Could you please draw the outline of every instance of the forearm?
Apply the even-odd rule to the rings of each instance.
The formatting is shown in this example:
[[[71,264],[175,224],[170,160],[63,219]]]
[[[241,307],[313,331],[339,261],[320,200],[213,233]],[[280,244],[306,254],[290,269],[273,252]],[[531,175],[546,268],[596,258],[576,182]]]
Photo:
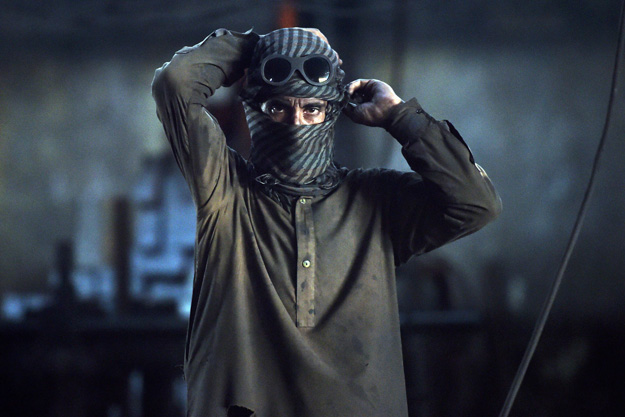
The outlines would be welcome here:
[[[420,175],[432,191],[432,197],[438,210],[442,210],[446,225],[454,238],[473,232],[494,219],[501,210],[501,201],[486,173],[476,164],[468,147],[455,129],[450,123],[436,120],[423,111],[417,101],[413,99],[396,107],[389,118],[387,129],[402,145],[402,152],[411,168]]]
[[[164,115],[164,109],[174,101],[185,108],[191,103],[205,106],[208,98],[213,95],[214,91],[221,86],[230,86],[243,76],[245,69],[249,64],[253,49],[259,37],[256,33],[240,33],[219,29],[211,34],[200,43],[191,47],[186,47],[177,52],[170,61],[157,70],[152,85],[152,91],[160,116]]]

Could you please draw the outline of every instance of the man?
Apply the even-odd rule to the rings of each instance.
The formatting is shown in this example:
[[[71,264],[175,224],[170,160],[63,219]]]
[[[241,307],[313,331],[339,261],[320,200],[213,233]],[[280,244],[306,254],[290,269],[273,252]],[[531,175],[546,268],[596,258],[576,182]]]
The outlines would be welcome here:
[[[185,375],[188,387],[189,416],[328,417],[407,417],[394,268],[414,256],[480,229],[500,213],[500,201],[484,171],[474,163],[471,153],[451,124],[434,120],[414,100],[404,103],[387,84],[374,80],[359,80],[345,86],[338,56],[318,30],[289,28],[263,35],[217,30],[198,45],[182,49],[154,75],[153,90],[157,112],[197,207],[197,224],[194,289],[185,352]],[[403,153],[415,173],[386,170],[347,170],[333,162],[334,124],[342,111],[357,123],[385,128],[402,146]],[[216,120],[206,110],[208,100],[217,88],[231,85],[246,76],[241,95],[252,139],[249,161],[230,149]]]

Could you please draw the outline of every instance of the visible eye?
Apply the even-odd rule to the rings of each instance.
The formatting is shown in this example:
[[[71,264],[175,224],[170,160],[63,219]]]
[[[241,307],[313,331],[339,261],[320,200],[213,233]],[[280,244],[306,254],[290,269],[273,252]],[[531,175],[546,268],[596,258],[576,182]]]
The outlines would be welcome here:
[[[315,115],[325,111],[325,106],[321,105],[312,104],[304,106],[304,111],[310,114],[314,114]]]
[[[277,103],[273,103],[275,104],[270,104],[267,109],[270,114],[276,114],[281,113],[286,111],[286,109],[284,105]]]
[[[269,100],[271,101],[265,102],[262,106],[262,111],[267,114],[272,115],[279,115],[285,113],[287,110],[287,106],[283,103],[279,101],[273,101]]]
[[[307,106],[303,109],[308,113],[315,114],[321,111],[321,108],[318,106]]]

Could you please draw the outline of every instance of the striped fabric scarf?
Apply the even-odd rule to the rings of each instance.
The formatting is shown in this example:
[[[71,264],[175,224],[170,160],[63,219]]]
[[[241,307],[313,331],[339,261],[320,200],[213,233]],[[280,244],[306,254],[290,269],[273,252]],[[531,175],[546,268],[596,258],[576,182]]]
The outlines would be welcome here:
[[[344,87],[341,83],[344,73],[339,67],[337,56],[328,44],[317,36],[305,30],[289,28],[276,30],[262,37],[255,48],[248,75],[248,84],[241,94],[252,141],[249,161],[253,166],[258,181],[263,184],[275,187],[286,193],[298,195],[324,193],[329,191],[339,184],[341,175],[333,163],[334,151],[334,126],[345,102]],[[260,64],[265,57],[277,53],[294,57],[306,56],[312,54],[322,54],[330,58],[336,72],[335,81],[323,86],[316,86],[309,84],[296,72],[287,84],[280,86],[267,85],[262,79],[259,72]],[[293,125],[275,122],[261,110],[262,103],[274,96],[311,97],[327,100],[328,104],[324,123],[312,125]]]

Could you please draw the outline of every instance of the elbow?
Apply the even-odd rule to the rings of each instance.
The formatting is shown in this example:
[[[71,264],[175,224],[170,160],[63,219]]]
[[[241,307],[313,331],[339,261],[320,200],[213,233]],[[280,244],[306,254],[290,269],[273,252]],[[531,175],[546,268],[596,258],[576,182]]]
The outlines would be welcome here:
[[[176,83],[175,82],[176,78],[169,63],[165,63],[164,65],[156,70],[151,86],[152,92],[153,97],[158,100],[159,97],[163,97],[167,91],[170,91],[175,88]]]
[[[489,223],[493,221],[498,218],[502,211],[503,207],[501,199],[499,195],[495,193],[489,201],[489,204],[485,205],[483,217],[484,217],[485,224]]]
[[[444,216],[445,222],[449,225],[451,229],[455,231],[456,238],[471,234],[481,229],[496,219],[500,214],[502,210],[502,205],[501,200],[496,193],[488,198],[482,199],[479,203],[463,204],[448,208]]]
[[[502,211],[502,203],[499,195],[495,194],[488,199],[485,199],[479,206],[475,206],[472,211],[473,217],[470,228],[472,231],[477,231],[498,218]]]
[[[475,208],[474,213],[476,220],[480,228],[493,221],[498,218],[501,213],[503,208],[501,199],[494,186],[481,167],[477,166],[481,173],[483,181],[480,187],[475,188],[476,192],[473,197],[474,203],[471,205]]]
[[[496,198],[496,202],[495,206],[493,210],[494,215],[492,219],[493,220],[495,220],[500,215],[503,210],[503,206],[502,201],[499,195],[497,195]]]
[[[164,66],[157,69],[156,69],[151,85],[152,96],[156,98],[159,94],[160,91],[162,91],[164,82],[164,78],[163,71],[165,67],[166,66]]]
[[[187,94],[185,80],[188,80],[188,74],[189,70],[175,55],[172,60],[156,70],[151,87],[153,96],[157,101],[161,98],[176,96],[186,96]]]

